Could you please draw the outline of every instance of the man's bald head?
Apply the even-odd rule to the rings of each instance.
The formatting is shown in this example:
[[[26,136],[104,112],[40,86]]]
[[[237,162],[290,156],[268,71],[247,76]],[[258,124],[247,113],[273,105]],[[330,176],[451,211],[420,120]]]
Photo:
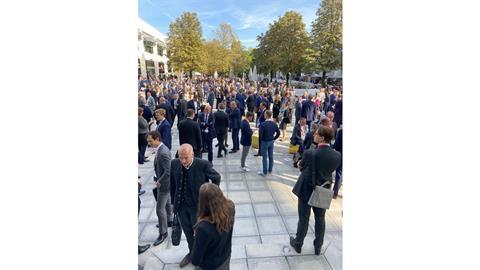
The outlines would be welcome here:
[[[178,151],[179,155],[180,163],[181,161],[182,165],[186,167],[187,166],[192,163],[194,156],[193,148],[190,144],[186,143],[180,146]]]

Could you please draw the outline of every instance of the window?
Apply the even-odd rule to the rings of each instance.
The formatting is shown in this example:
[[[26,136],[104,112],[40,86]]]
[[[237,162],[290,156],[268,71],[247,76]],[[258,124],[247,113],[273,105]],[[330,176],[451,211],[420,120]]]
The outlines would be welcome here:
[[[157,47],[157,53],[159,56],[163,56],[164,47],[163,46],[158,44]]]
[[[144,45],[145,51],[149,53],[153,53],[153,48],[155,44],[154,43],[150,41],[144,40]]]

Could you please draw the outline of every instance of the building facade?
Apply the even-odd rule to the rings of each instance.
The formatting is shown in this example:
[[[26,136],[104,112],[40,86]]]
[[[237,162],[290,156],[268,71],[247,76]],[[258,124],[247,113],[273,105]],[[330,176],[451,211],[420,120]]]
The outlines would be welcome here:
[[[167,51],[166,40],[167,42],[167,37],[152,26],[139,18],[138,19],[138,74],[145,78],[148,76],[158,78],[168,76],[172,71],[168,64]]]

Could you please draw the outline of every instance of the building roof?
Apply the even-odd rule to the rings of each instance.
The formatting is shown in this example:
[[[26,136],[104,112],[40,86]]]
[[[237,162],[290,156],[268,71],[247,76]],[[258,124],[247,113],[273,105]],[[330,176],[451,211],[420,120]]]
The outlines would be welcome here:
[[[167,36],[159,31],[154,27],[138,17],[137,26],[140,32],[141,31],[142,31],[156,38],[165,42],[167,38]]]

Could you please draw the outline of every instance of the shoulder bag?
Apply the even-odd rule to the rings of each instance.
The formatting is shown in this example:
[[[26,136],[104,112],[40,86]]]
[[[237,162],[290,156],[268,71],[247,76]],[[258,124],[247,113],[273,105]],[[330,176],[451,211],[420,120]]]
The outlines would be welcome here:
[[[334,191],[328,188],[325,188],[324,185],[332,183],[329,181],[324,182],[321,186],[316,185],[315,160],[314,155],[312,155],[312,160],[311,164],[312,172],[312,184],[314,188],[308,202],[308,205],[318,208],[329,209],[331,202],[333,198]]]

